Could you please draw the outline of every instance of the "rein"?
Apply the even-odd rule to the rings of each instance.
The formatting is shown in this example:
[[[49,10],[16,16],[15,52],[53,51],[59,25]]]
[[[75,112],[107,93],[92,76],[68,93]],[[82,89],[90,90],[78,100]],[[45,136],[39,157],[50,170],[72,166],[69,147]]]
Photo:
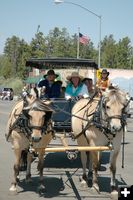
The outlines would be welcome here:
[[[6,134],[6,140],[8,141],[9,138],[13,130],[18,129],[21,131],[19,132],[24,132],[25,136],[28,138],[31,133],[31,129],[29,129],[28,125],[27,127],[27,122],[28,122],[27,118],[22,112],[18,115],[14,115],[14,117],[18,116],[13,124],[9,127],[9,132],[7,136]]]
[[[30,137],[32,133],[32,129],[34,129],[41,130],[43,134],[44,132],[45,134],[50,132],[52,131],[51,127],[49,130],[49,125],[53,124],[52,123],[49,119],[46,123],[46,126],[37,126],[31,125],[29,124],[29,120],[28,115],[24,114],[23,111],[22,109],[22,111],[19,115],[15,115],[14,113],[14,116],[16,119],[14,123],[9,127],[9,132],[6,136],[6,138],[7,142],[13,130],[18,129],[19,129],[20,134],[21,132],[25,134],[24,135],[29,139],[29,137]]]
[[[89,100],[86,105],[84,105],[81,109],[77,111],[77,113],[75,114],[72,114],[60,108],[59,106],[55,105],[54,104],[54,108],[61,112],[62,112],[70,116],[71,117],[75,117],[84,121],[87,121],[88,123],[88,119],[86,119],[82,117],[80,117],[76,115],[78,112],[82,111],[85,107],[89,105],[97,94],[99,92],[96,91],[89,99]],[[94,112],[90,114],[89,113],[88,117],[92,116],[94,113]]]
[[[81,135],[88,129],[90,125],[93,125],[101,131],[107,138],[109,142],[109,145],[111,145],[111,140],[116,136],[116,132],[112,132],[110,128],[109,127],[109,121],[112,119],[120,119],[122,124],[121,130],[122,128],[123,130],[126,123],[126,114],[119,115],[107,116],[107,118],[105,119],[102,118],[102,114],[101,111],[103,107],[103,104],[104,100],[102,96],[101,99],[100,99],[95,112],[94,111],[91,115],[87,115],[88,118],[89,116],[93,115],[93,119],[91,120],[87,120],[83,118],[83,120],[88,122],[85,127],[83,127],[82,131],[76,136],[73,138],[76,139]],[[128,105],[130,101],[128,101],[123,110],[125,110],[125,109]],[[103,122],[107,123],[105,127],[105,123],[104,125]],[[112,138],[109,137],[112,136]]]

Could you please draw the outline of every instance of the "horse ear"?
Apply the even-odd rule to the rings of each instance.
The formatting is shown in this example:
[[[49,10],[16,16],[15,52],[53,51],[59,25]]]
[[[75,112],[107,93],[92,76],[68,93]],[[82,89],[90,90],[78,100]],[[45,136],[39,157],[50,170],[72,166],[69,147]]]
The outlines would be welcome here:
[[[39,94],[39,92],[37,88],[35,87],[36,88],[31,88],[30,95],[36,99],[38,98]]]
[[[30,106],[35,99],[34,100],[33,96],[29,95],[26,95],[24,99],[23,98],[24,104],[23,110],[29,110],[30,108]]]
[[[27,95],[25,99],[27,101],[28,105],[32,104],[35,100],[37,98],[31,95]]]
[[[108,100],[107,96],[106,98],[105,96],[102,100],[102,105],[105,110],[106,107],[106,103]]]
[[[31,109],[31,108],[30,104],[29,106],[23,107],[23,111],[27,111]]]
[[[45,108],[45,112],[56,112],[50,107],[46,106]]]
[[[49,100],[42,100],[42,102],[46,105],[50,105],[51,103],[51,101]]]
[[[48,102],[45,103],[45,101],[43,101],[44,107],[44,111],[47,112],[55,112],[55,111],[52,107],[48,106],[50,105],[51,101],[50,103]],[[49,103],[49,104],[45,104],[48,103]]]
[[[55,110],[51,107],[48,106],[53,102],[50,100],[42,100],[43,104],[45,105],[48,110],[45,112],[51,112],[55,113]]]

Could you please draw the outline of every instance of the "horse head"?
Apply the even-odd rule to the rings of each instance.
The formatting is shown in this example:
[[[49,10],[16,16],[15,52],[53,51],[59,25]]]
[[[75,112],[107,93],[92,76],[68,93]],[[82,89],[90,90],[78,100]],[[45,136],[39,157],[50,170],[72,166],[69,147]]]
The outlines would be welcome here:
[[[120,88],[112,87],[108,89],[107,89],[103,95],[102,102],[102,114],[103,120],[107,122],[107,124],[110,129],[112,133],[115,132],[120,131],[123,126],[125,121],[124,116],[124,112],[126,108],[128,103],[127,98],[127,94],[119,89]]]
[[[42,135],[45,134],[47,129],[48,123],[51,118],[51,117],[53,110],[49,107],[50,101],[42,101],[39,99],[31,99],[28,101],[28,105],[24,106],[23,111],[23,113],[27,120],[27,129],[30,130],[30,137],[32,142],[38,142],[42,139]]]

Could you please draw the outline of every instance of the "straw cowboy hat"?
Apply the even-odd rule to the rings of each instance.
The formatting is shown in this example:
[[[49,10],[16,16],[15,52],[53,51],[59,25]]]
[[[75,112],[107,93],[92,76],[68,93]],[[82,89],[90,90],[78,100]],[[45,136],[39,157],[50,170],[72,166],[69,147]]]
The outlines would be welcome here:
[[[109,76],[109,71],[108,73],[107,69],[103,69],[101,73],[102,75],[103,73],[108,75],[106,76]]]
[[[68,80],[70,80],[74,77],[80,77],[78,78],[83,79],[83,76],[79,75],[79,73],[77,72],[71,72],[73,73],[65,78]]]
[[[44,74],[44,78],[45,78],[49,75],[55,75],[56,78],[60,75],[56,74],[55,74],[54,70],[49,70],[45,76]]]

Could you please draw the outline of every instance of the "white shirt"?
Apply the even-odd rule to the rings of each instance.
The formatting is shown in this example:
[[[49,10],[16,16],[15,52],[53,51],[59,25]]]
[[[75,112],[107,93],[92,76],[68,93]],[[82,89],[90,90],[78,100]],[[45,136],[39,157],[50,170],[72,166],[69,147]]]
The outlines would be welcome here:
[[[85,98],[89,97],[89,95],[87,87],[84,83],[79,94],[80,95],[84,97]]]

